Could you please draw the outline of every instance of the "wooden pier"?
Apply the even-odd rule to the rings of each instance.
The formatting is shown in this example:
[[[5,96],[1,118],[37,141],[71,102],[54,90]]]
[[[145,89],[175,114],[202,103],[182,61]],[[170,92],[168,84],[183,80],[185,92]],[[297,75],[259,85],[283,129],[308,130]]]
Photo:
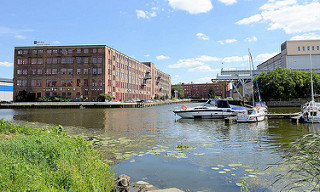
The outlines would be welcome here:
[[[302,113],[300,112],[296,113],[267,113],[266,116],[269,119],[291,119],[292,122],[297,123],[301,123],[303,122],[302,117]],[[236,116],[231,116],[233,117],[228,117],[224,119],[225,121],[225,123],[237,123],[236,120]]]

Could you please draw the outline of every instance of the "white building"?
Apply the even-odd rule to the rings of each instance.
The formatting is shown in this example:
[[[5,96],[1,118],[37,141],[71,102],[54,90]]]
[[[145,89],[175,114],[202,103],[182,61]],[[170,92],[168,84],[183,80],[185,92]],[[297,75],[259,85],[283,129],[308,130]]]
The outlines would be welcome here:
[[[1,102],[6,101],[13,101],[13,80],[11,79],[0,78],[0,100]]]
[[[257,70],[273,70],[279,67],[291,69],[296,70],[308,70],[311,68],[310,59],[311,54],[312,69],[320,69],[320,40],[291,40],[285,42],[281,44],[281,52],[275,56],[271,58],[257,66]]]

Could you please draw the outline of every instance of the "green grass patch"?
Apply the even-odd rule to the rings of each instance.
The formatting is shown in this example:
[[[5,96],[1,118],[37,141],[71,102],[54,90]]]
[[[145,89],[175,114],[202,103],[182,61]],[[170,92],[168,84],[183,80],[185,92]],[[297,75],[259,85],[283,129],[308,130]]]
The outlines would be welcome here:
[[[29,127],[19,126],[12,122],[8,122],[1,119],[0,122],[0,191],[111,191],[113,187],[114,176],[112,171],[108,165],[103,162],[98,152],[93,148],[92,144],[81,138],[72,138],[64,133],[61,126],[54,129],[33,129]]]

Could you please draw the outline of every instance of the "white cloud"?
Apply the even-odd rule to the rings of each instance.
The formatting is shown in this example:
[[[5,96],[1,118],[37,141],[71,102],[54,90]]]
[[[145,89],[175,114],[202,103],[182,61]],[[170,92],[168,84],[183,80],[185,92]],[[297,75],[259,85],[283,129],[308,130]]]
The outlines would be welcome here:
[[[170,57],[162,55],[158,56],[155,58],[158,60],[163,60],[170,59]]]
[[[237,40],[235,39],[227,39],[224,41],[228,44],[237,42]]]
[[[22,35],[15,35],[15,38],[20,39],[26,39],[26,37]]]
[[[197,83],[212,83],[211,79],[214,77],[203,77],[198,79],[194,82]]]
[[[222,62],[228,63],[235,62],[239,62],[244,61],[244,58],[243,57],[235,56],[230,56],[232,57],[227,57],[223,58]]]
[[[213,9],[213,4],[212,6],[211,0],[169,0],[169,4],[172,8],[186,11],[190,13],[190,14],[194,14],[205,13]]]
[[[316,0],[305,2],[303,4],[299,4],[296,0],[285,0],[281,1],[273,0],[269,0],[267,3],[260,7],[261,13],[241,20],[235,23],[238,24],[247,24],[262,21],[268,24],[268,30],[284,30],[287,34],[302,33],[306,33],[320,30],[320,16],[319,12],[320,8],[320,1]]]
[[[252,23],[259,22],[262,18],[260,14],[256,14],[256,15],[251,16],[247,18],[245,18],[236,22],[236,24],[248,24]]]
[[[13,63],[5,62],[0,62],[0,66],[7,67],[12,67],[13,65]]]
[[[60,44],[62,42],[58,41],[54,41],[53,44]]]
[[[257,55],[255,59],[253,60],[256,62],[263,62],[269,59],[278,54],[277,52],[272,52],[274,53],[266,53]]]
[[[14,29],[2,26],[0,26],[0,34],[13,36],[14,38],[21,39],[26,39],[26,36],[21,34],[24,33],[33,32],[33,30],[31,29]]]
[[[151,55],[148,54],[144,55],[144,57],[151,57],[149,56]]]
[[[197,58],[196,59],[196,60],[204,62],[217,61],[221,61],[221,58],[209,56],[203,55],[205,56],[201,56]]]
[[[293,36],[291,39],[292,40],[307,40],[320,39],[320,35],[315,33],[305,33],[305,34]]]
[[[218,72],[220,71],[216,69],[212,69],[210,66],[206,65],[201,65],[203,66],[199,66],[194,68],[188,69],[188,71],[193,72]]]
[[[217,42],[222,45],[227,44],[229,44],[237,42],[237,40],[235,39],[228,39],[224,40],[220,40],[218,41]]]
[[[185,59],[181,59],[175,64],[167,66],[170,68],[185,68],[197,66],[201,66],[205,64],[204,62],[212,62],[221,61],[222,59],[220,58],[209,56],[204,55],[197,58]]]
[[[228,5],[232,5],[238,2],[236,1],[238,0],[218,0],[221,2],[228,6]]]
[[[250,42],[254,42],[258,40],[259,39],[255,36],[251,37],[247,37],[245,40],[245,41]]]
[[[203,65],[205,63],[196,60],[194,59],[179,59],[177,63],[172,65],[168,65],[169,68],[186,68],[190,67]]]
[[[153,17],[157,16],[156,12],[151,12],[140,10],[136,10],[137,18],[140,19],[138,18],[148,19],[152,17]]]
[[[196,35],[198,39],[207,40],[209,40],[209,37],[206,35],[202,33],[197,33]]]

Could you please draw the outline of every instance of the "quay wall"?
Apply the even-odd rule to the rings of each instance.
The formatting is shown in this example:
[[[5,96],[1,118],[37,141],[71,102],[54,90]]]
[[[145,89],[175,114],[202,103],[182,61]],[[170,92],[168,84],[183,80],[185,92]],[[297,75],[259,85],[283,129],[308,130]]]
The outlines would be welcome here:
[[[302,100],[298,101],[266,101],[266,105],[269,107],[300,107],[306,103],[308,101],[306,100]]]
[[[156,106],[161,105],[166,105],[179,103],[190,102],[190,100],[186,99],[183,100],[179,100],[161,101],[149,103],[132,103],[110,102],[20,102],[10,103],[0,104],[0,109],[14,109],[33,108],[139,108]]]

